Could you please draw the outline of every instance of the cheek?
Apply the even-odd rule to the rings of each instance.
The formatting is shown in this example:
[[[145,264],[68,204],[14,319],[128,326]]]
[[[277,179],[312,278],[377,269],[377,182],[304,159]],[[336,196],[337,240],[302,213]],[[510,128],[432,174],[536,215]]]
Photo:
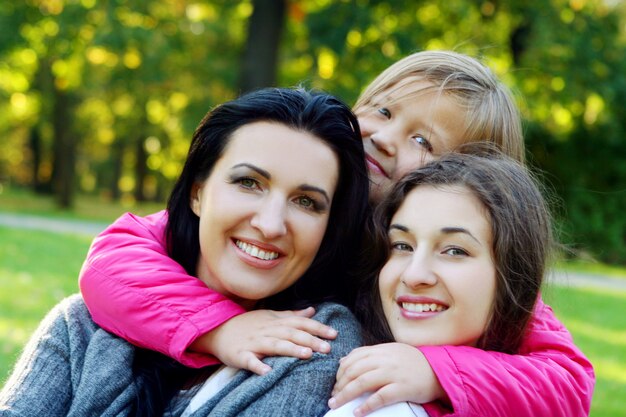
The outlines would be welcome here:
[[[392,304],[395,293],[395,290],[400,281],[400,273],[399,266],[393,260],[389,260],[380,271],[378,281],[378,287],[383,307],[386,312],[391,302]]]
[[[476,312],[474,318],[475,322],[483,324],[482,329],[486,328],[492,311],[495,298],[496,288],[496,283],[495,272],[489,271],[482,270],[476,272],[483,272],[479,273],[475,276],[475,279],[470,281],[462,291],[466,294],[473,294],[472,300],[466,299],[466,304]]]
[[[428,152],[419,150],[421,151],[405,152],[401,153],[401,158],[398,162],[397,168],[395,172],[395,178],[399,179],[410,172],[411,172],[422,167],[428,163],[436,159],[433,155]]]
[[[319,249],[326,231],[329,219],[328,215],[322,216],[311,216],[307,214],[301,214],[296,216],[295,216],[292,224],[294,224],[293,232],[294,236],[294,240],[297,244],[300,251],[300,255],[307,258],[311,263]]]
[[[361,133],[363,141],[370,136],[376,131],[375,126],[376,126],[375,122],[371,116],[362,116],[358,118]]]

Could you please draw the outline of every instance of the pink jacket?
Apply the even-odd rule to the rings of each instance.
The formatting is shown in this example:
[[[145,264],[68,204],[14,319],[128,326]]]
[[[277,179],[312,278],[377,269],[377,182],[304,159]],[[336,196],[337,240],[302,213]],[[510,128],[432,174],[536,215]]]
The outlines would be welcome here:
[[[220,362],[210,355],[194,353],[186,349],[195,339],[246,310],[221,294],[209,289],[201,280],[188,275],[184,268],[170,258],[167,253],[164,233],[167,221],[167,213],[163,211],[145,217],[136,216],[128,213],[119,218],[93,241],[79,276],[79,285],[86,304],[95,322],[105,329],[125,339],[138,346],[158,351],[190,367],[200,367]]]
[[[186,349],[198,337],[246,310],[234,302],[206,287],[199,279],[189,276],[183,268],[167,256],[164,236],[167,214],[163,211],[143,218],[128,214],[121,217],[94,240],[80,274],[80,287],[86,303],[97,324],[137,345],[161,352],[193,368],[217,363],[216,357],[191,352]],[[574,344],[569,333],[557,319],[551,309],[540,301],[536,307],[530,328],[519,355],[510,355],[463,346],[434,346],[420,347],[437,375],[454,409],[454,413],[435,403],[423,405],[431,416],[531,416],[588,416],[595,379],[592,365]]]

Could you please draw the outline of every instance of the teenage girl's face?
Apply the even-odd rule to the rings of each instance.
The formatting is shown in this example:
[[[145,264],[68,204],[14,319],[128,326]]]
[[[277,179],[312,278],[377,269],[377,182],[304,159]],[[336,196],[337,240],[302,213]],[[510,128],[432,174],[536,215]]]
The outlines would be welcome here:
[[[371,183],[370,190],[370,199],[374,202],[379,202],[402,176],[460,145],[466,128],[465,111],[449,97],[434,88],[432,83],[416,77],[408,77],[372,99],[371,105],[356,110],[362,133]]]
[[[390,223],[389,234],[391,253],[379,276],[379,289],[384,313],[396,341],[416,346],[429,345],[474,345],[487,327],[495,297],[496,283],[496,273],[492,253],[492,233],[488,215],[480,202],[467,188],[455,186],[434,187],[430,186],[420,186],[410,192]]]
[[[328,223],[330,208],[338,179],[339,163],[335,153],[316,136],[276,123],[256,122],[241,127],[234,132],[222,156],[214,166],[208,179],[195,187],[191,197],[191,208],[200,219],[200,255],[197,268],[197,276],[213,289],[249,308],[257,301],[277,293],[293,284],[309,267],[318,251]]]

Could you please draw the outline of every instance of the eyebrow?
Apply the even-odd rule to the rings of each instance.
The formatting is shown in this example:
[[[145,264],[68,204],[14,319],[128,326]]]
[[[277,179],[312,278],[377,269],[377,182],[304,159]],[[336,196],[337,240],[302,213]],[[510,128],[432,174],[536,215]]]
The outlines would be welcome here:
[[[330,198],[327,192],[323,189],[319,187],[308,184],[301,184],[298,188],[299,190],[304,191],[315,192],[320,194],[324,197],[328,204],[330,204]],[[271,180],[271,174],[267,171],[252,164],[246,163],[240,163],[231,167],[234,169],[242,167],[248,168],[256,172],[268,180]]]
[[[482,245],[480,241],[468,230],[464,228],[458,227],[445,227],[441,229],[442,233],[447,235],[450,234],[455,234],[459,233],[466,234],[478,243]],[[403,232],[407,233],[411,230],[409,228],[403,225],[399,224],[391,224],[389,227],[389,232],[393,229],[399,230]]]
[[[441,232],[445,234],[453,234],[460,233],[465,234],[472,238],[473,240],[482,245],[480,241],[468,230],[464,228],[458,227],[445,227],[441,229]]]
[[[389,231],[393,230],[391,229],[396,229],[401,231],[404,232],[409,232],[409,228],[405,226],[398,224],[391,224],[389,227]]]
[[[267,171],[256,166],[248,163],[241,163],[237,164],[232,167],[233,169],[242,167],[246,167],[256,172],[262,176],[269,180],[271,179],[271,174]]]

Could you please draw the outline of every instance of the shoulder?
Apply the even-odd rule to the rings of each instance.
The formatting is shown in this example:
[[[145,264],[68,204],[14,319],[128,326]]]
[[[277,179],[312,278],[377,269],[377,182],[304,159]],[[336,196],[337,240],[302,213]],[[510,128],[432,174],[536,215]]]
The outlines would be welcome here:
[[[359,323],[351,311],[346,307],[340,304],[334,303],[324,303],[316,306],[316,313],[313,318],[318,321],[331,327],[338,331],[337,339],[331,341],[331,351],[335,357],[341,357],[346,355],[353,349],[362,345],[361,328]]]
[[[91,318],[91,316],[80,294],[74,294],[62,300],[48,312],[42,323],[48,327],[58,327],[62,326],[67,327],[74,326],[77,324],[94,329],[97,327]]]
[[[335,324],[352,329],[360,329],[360,326],[356,318],[350,310],[346,306],[336,303],[325,302],[316,306],[316,312],[313,318],[318,321],[328,325]]]
[[[125,213],[117,219],[96,238],[95,242],[102,238],[108,238],[115,237],[122,238],[130,236],[145,237],[150,239],[163,240],[168,220],[167,210],[163,210],[143,217],[130,213]]]

